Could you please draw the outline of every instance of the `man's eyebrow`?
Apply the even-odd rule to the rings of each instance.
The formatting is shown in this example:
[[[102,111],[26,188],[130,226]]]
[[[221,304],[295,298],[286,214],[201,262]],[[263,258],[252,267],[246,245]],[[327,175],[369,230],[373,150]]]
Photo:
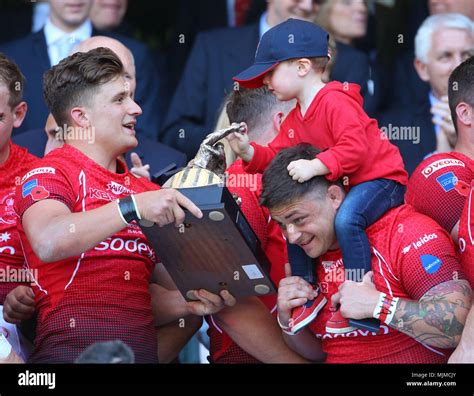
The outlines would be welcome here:
[[[294,210],[285,216],[284,217],[285,220],[287,220],[292,217],[296,215],[301,215],[302,213],[298,210],[300,209],[296,209]]]
[[[130,92],[125,90],[118,93],[113,97],[113,101],[117,100],[118,99],[123,96],[127,96],[129,93]]]

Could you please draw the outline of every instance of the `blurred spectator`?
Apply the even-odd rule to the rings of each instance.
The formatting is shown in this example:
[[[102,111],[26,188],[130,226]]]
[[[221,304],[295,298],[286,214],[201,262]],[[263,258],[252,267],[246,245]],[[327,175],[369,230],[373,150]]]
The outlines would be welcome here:
[[[154,175],[163,169],[173,165],[178,168],[186,165],[186,159],[184,154],[143,135],[139,137],[139,144],[133,151],[137,154],[142,162],[151,166],[151,174]],[[130,84],[130,88],[133,97],[137,86],[136,81],[137,74],[133,55],[130,50],[119,41],[113,38],[104,36],[94,36],[82,42],[73,49],[73,52],[86,52],[99,47],[105,47],[114,51],[123,63],[125,72],[125,77]],[[52,150],[63,145],[63,141],[58,141],[56,131],[58,127],[51,114],[49,114],[44,128],[45,134],[41,129],[33,130],[18,134],[13,139],[18,145],[28,148],[29,151],[40,157]],[[132,168],[131,153],[127,153],[127,162],[130,168]]]
[[[462,14],[470,18],[471,20],[474,19],[474,2],[471,0],[428,0],[429,11],[431,15],[446,13],[457,13]]]
[[[10,4],[13,2],[0,1],[0,7],[1,11],[0,16],[0,25],[2,28],[0,31],[0,43],[6,42],[26,35],[32,32],[36,32],[43,28],[49,14],[49,5],[48,0],[39,0],[34,2],[26,0],[18,0],[14,5]]]
[[[336,58],[329,78],[336,81],[358,83],[361,87],[361,93],[364,99],[364,109],[370,116],[374,116],[378,108],[380,100],[375,94],[375,71],[371,64],[369,55],[354,47],[354,41],[365,36],[367,31],[368,12],[366,4],[364,0],[318,0],[317,2],[320,6],[315,21],[328,32],[335,41],[336,49]]]
[[[448,84],[449,75],[460,63],[474,54],[474,29],[473,22],[468,18],[459,14],[441,14],[428,17],[418,30],[415,40],[415,54],[414,69],[421,80],[425,82],[428,88],[425,92],[424,96],[419,98],[415,106],[408,107],[399,105],[386,112],[380,119],[380,123],[384,126],[388,136],[400,149],[407,171],[411,174],[424,157],[435,151],[442,152],[451,151],[456,142],[456,137],[447,100]]]
[[[69,54],[73,47],[84,40],[102,33],[94,29],[88,16],[93,0],[72,0],[66,3],[62,0],[50,0],[50,16],[44,28],[23,38],[3,45],[0,50],[15,60],[22,70],[27,80],[25,99],[28,103],[30,108],[24,123],[18,132],[42,128],[49,114],[42,96],[42,89],[43,73]],[[134,55],[136,68],[140,77],[137,82],[136,100],[142,108],[144,114],[137,123],[137,134],[156,139],[160,125],[162,113],[162,108],[160,98],[160,87],[155,65],[146,46],[133,39],[112,33],[104,34],[116,38],[129,48]]]
[[[260,18],[259,23],[243,27],[215,30],[198,34],[181,79],[173,98],[164,123],[160,140],[186,153],[189,159],[194,156],[202,140],[213,128],[215,124],[218,110],[224,97],[232,88],[233,84],[232,77],[253,63],[256,49],[259,39],[269,28],[291,17],[310,20],[314,20],[317,7],[312,0],[268,0],[267,10]]]
[[[168,63],[170,78],[170,92],[174,92],[184,69],[187,59],[192,48],[196,37],[199,32],[220,28],[231,27],[235,27],[257,23],[261,15],[266,10],[266,0],[261,0],[180,0],[175,23],[172,29],[171,38],[168,51],[169,54]]]
[[[98,30],[109,31],[117,29],[122,23],[128,6],[128,0],[95,0],[90,11],[90,18],[94,27],[98,29]]]
[[[414,11],[419,18],[424,13],[431,15],[446,13],[456,13],[464,15],[472,20],[474,17],[474,2],[471,0],[424,0],[410,3],[407,16],[411,18],[411,23],[408,27],[407,36],[400,45],[406,50],[400,53],[396,60],[393,75],[393,105],[406,106],[416,106],[423,101],[429,91],[428,85],[422,81],[412,66],[415,56],[412,44],[414,41],[414,31],[420,26],[416,26],[417,18],[412,18]]]

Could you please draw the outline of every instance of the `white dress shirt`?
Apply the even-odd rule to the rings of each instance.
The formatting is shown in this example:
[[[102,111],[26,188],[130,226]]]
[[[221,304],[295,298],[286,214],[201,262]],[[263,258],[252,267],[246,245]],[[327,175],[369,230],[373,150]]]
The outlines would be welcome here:
[[[92,24],[90,20],[86,20],[78,29],[70,33],[64,32],[53,24],[49,18],[47,19],[44,29],[49,58],[51,66],[58,64],[63,59],[67,57],[75,46],[85,40],[91,37],[92,33]]]

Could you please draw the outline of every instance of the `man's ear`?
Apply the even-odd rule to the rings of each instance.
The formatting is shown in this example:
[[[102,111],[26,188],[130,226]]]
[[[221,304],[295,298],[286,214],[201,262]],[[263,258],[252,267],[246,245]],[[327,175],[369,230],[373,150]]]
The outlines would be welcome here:
[[[274,113],[272,117],[272,125],[274,132],[275,130],[275,135],[279,133],[281,125],[284,119],[284,113],[280,111],[275,113]]]
[[[344,191],[343,190],[340,186],[333,184],[328,187],[327,195],[331,201],[333,208],[336,210],[340,207],[344,199],[345,195]]]
[[[414,63],[415,71],[416,69],[417,73],[421,80],[426,81],[424,82],[429,82],[429,75],[427,69],[427,65],[420,60],[416,58],[415,57]]]
[[[26,115],[28,108],[27,104],[25,101],[21,101],[13,110],[13,126],[14,128],[18,128],[21,126],[24,119]]]
[[[84,108],[82,107],[75,107],[70,110],[70,116],[74,124],[79,127],[83,128],[87,128],[91,126],[87,115]]]
[[[471,126],[472,124],[473,109],[470,105],[464,102],[460,102],[456,107],[456,111],[457,121],[455,122],[460,122],[465,125],[467,126]]]

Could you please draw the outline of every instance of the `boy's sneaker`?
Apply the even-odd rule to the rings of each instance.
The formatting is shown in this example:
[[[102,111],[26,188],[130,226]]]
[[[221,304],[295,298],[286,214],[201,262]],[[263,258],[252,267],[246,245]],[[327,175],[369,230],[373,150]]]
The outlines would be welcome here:
[[[292,316],[290,321],[291,325],[291,332],[296,333],[303,328],[313,321],[317,316],[320,311],[324,306],[327,302],[327,300],[321,292],[315,299],[309,301],[301,307],[294,308],[292,311]]]
[[[351,332],[357,329],[349,324],[349,319],[344,318],[341,314],[340,309],[336,309],[333,313],[332,317],[327,321],[326,326],[326,332],[334,334],[341,334]]]

